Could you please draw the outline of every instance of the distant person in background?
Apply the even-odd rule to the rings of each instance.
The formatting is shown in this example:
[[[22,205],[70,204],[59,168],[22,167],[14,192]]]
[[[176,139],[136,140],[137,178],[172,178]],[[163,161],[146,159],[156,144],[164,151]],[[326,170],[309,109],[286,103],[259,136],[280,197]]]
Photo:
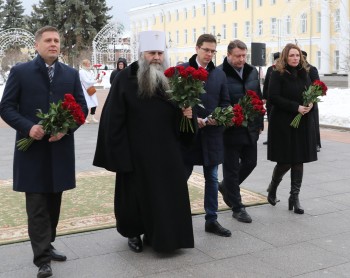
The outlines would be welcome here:
[[[113,70],[110,76],[110,83],[111,85],[116,75],[122,70],[127,67],[127,62],[125,58],[119,58],[117,64],[117,68]]]
[[[314,105],[312,112],[314,116],[315,125],[316,137],[316,144],[317,142],[316,148],[317,152],[320,152],[321,146],[320,134],[319,117],[319,111],[317,101]],[[320,80],[320,79],[317,68],[309,63],[307,60],[307,52],[303,51],[302,50],[302,54],[306,62],[309,67],[309,75],[312,83],[316,80]]]
[[[303,164],[317,160],[315,127],[312,112],[309,113],[314,105],[311,103],[304,107],[303,100],[303,92],[312,84],[308,72],[308,67],[298,46],[290,43],[285,46],[276,64],[276,70],[272,71],[269,84],[269,100],[272,106],[269,121],[267,158],[271,161],[277,162],[274,168],[271,181],[267,190],[268,194],[267,200],[271,205],[275,206],[279,201],[276,196],[277,188],[282,180],[283,176],[290,170],[291,185],[289,201],[289,211],[294,209],[294,213],[303,214],[304,211],[300,204],[299,197],[300,190],[303,178]],[[299,113],[303,115],[300,121],[298,128],[291,127],[290,124],[294,118]]]
[[[91,63],[88,59],[84,59],[82,62],[81,66],[81,70],[79,71],[80,79],[84,94],[87,105],[90,111],[90,112],[85,122],[88,123],[93,122],[91,123],[96,123],[100,122],[95,118],[96,107],[97,109],[98,104],[98,100],[96,94],[96,93],[90,96],[87,92],[87,88],[93,86],[96,82],[100,82],[91,69]]]
[[[263,88],[263,100],[265,101],[267,114],[267,120],[269,120],[269,117],[271,109],[271,105],[269,101],[268,100],[268,90],[271,72],[276,69],[275,64],[277,60],[280,56],[280,52],[277,52],[273,54],[274,62],[274,64],[269,67],[268,68],[265,77]],[[269,144],[268,143],[268,141],[266,141],[262,143],[265,145]]]

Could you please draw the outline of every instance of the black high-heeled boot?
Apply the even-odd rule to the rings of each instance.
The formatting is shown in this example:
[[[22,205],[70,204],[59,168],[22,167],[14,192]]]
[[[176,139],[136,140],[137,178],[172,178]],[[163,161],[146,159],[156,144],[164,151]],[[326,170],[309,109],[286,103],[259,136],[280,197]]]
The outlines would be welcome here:
[[[288,200],[289,202],[289,210],[293,210],[293,206],[294,208],[294,213],[300,214],[304,214],[304,209],[301,207],[298,194],[294,194],[290,195],[290,196]]]
[[[267,190],[268,193],[267,200],[272,206],[275,206],[277,202],[281,201],[276,197],[277,188],[282,180],[283,177],[290,167],[287,165],[285,165],[277,164],[274,169],[272,177],[272,179]]]
[[[293,210],[294,207],[294,213],[300,214],[304,214],[304,209],[301,207],[299,199],[299,194],[301,186],[303,175],[303,164],[299,164],[295,166],[292,166],[291,171],[291,188],[289,200],[289,210]]]

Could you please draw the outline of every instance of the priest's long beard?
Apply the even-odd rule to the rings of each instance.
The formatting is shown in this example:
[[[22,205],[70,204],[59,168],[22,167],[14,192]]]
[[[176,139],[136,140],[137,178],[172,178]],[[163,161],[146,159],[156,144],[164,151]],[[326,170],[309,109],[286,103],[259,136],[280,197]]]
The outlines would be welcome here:
[[[164,74],[165,67],[165,63],[161,64],[151,64],[141,56],[138,62],[139,68],[137,74],[138,83],[139,87],[139,97],[149,98],[154,96],[157,90],[165,91],[169,89],[169,83],[167,78]]]

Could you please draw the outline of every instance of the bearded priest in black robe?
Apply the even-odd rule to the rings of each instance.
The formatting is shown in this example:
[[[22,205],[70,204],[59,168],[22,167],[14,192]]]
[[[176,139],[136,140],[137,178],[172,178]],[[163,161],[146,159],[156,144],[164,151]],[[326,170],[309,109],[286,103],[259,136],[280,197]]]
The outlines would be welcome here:
[[[141,252],[146,244],[150,245],[156,252],[170,252],[180,248],[194,248],[192,221],[186,175],[180,149],[180,138],[190,137],[180,133],[179,129],[181,116],[192,118],[192,108],[182,110],[169,100],[166,92],[169,88],[168,81],[164,74],[166,68],[165,37],[164,32],[156,31],[146,31],[139,34],[139,59],[117,75],[112,85],[102,113],[99,129],[96,151],[93,164],[116,173],[115,202],[115,213],[118,232],[123,236],[128,238],[128,244],[132,251]],[[141,235],[144,235],[142,243]]]

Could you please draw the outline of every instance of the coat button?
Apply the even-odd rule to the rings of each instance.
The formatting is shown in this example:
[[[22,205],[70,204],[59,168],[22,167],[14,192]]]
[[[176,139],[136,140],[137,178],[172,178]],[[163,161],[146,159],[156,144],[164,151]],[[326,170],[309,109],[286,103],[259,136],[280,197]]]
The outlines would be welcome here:
[[[53,95],[52,91],[50,91],[49,94],[52,95]]]

